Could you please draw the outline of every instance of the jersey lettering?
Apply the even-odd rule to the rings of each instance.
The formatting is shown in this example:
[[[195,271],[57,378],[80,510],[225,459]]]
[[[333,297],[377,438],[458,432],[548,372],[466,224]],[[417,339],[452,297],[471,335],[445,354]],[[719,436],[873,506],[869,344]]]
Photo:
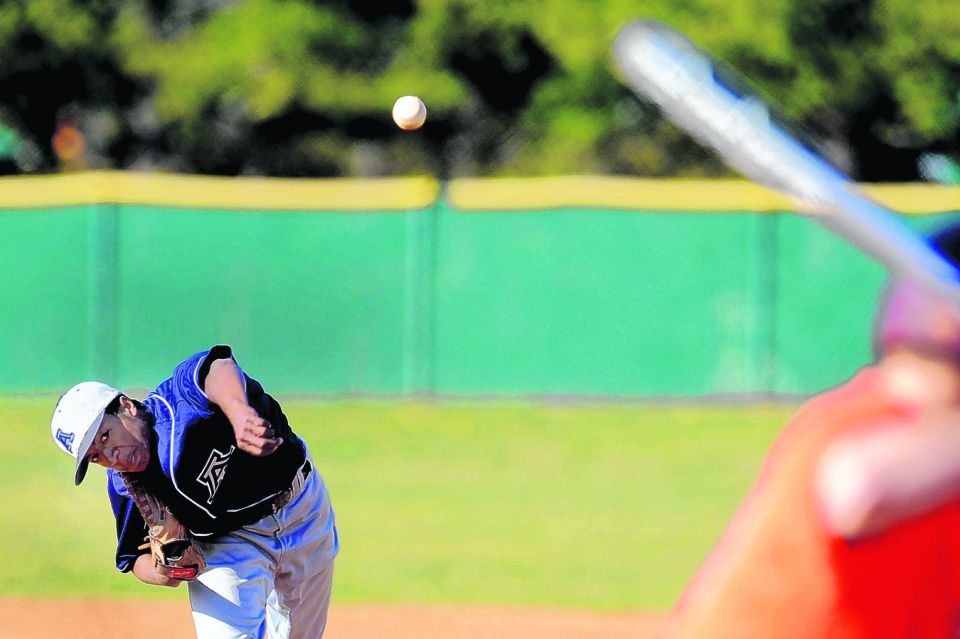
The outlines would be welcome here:
[[[235,450],[235,446],[231,445],[228,451],[224,453],[214,448],[211,452],[210,456],[199,476],[197,478],[198,483],[206,487],[209,494],[207,504],[211,504],[224,478],[226,470],[226,466],[230,458]]]
[[[58,428],[56,435],[56,439],[59,441],[66,451],[72,454],[73,453],[72,446],[75,437],[75,433],[67,433],[62,430]]]

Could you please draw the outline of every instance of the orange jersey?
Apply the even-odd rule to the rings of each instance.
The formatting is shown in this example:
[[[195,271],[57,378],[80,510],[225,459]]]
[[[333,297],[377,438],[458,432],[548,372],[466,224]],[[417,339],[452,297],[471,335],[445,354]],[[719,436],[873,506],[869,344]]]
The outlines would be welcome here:
[[[849,541],[828,534],[818,515],[814,483],[816,465],[824,448],[844,435],[882,427],[910,427],[916,416],[909,406],[895,404],[885,391],[876,371],[867,367],[851,381],[808,402],[778,437],[755,484],[735,515],[728,528],[687,589],[664,631],[670,639],[709,638],[817,639],[822,638],[956,638],[960,619],[960,504],[952,502],[863,540]]]

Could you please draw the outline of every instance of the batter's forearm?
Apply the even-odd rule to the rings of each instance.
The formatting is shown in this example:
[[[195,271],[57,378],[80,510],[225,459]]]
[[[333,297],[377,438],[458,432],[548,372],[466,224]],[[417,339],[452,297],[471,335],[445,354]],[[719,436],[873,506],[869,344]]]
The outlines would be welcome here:
[[[946,412],[928,417],[915,426],[855,437],[833,444],[823,455],[817,469],[817,493],[827,528],[834,533],[850,539],[870,535],[906,518],[938,506],[960,496],[960,413]]]

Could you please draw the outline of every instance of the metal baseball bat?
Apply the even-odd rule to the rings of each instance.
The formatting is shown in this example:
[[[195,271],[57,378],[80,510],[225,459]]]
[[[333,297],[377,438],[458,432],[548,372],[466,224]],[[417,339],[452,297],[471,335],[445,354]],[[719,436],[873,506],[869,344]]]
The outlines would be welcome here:
[[[850,179],[789,132],[789,126],[777,121],[761,98],[737,85],[747,86],[730,70],[722,66],[680,34],[657,21],[643,20],[626,25],[613,43],[615,60],[626,81],[638,95],[656,104],[665,116],[704,145],[714,150],[732,167],[751,179],[787,194],[797,203],[798,211],[812,217],[886,266],[894,275],[912,277],[960,303],[960,286],[956,269],[900,221],[893,212],[865,196]]]

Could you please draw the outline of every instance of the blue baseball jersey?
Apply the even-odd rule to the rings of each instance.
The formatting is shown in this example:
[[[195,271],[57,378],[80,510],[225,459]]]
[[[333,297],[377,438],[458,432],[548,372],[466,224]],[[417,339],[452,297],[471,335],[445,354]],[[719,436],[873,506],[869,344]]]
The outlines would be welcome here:
[[[302,470],[306,462],[306,446],[292,430],[280,406],[257,381],[241,371],[250,405],[272,425],[276,435],[283,438],[283,444],[273,453],[264,457],[255,457],[237,448],[233,427],[218,406],[209,401],[204,391],[204,382],[212,361],[233,357],[229,346],[219,345],[192,356],[177,366],[172,376],[160,384],[143,402],[154,421],[151,434],[151,460],[139,477],[198,539],[209,540],[254,522],[271,513],[275,498],[290,486],[296,474]],[[146,527],[118,472],[108,468],[108,492],[116,520],[118,542],[116,556],[117,569],[128,572],[142,551],[138,550],[146,533]]]

